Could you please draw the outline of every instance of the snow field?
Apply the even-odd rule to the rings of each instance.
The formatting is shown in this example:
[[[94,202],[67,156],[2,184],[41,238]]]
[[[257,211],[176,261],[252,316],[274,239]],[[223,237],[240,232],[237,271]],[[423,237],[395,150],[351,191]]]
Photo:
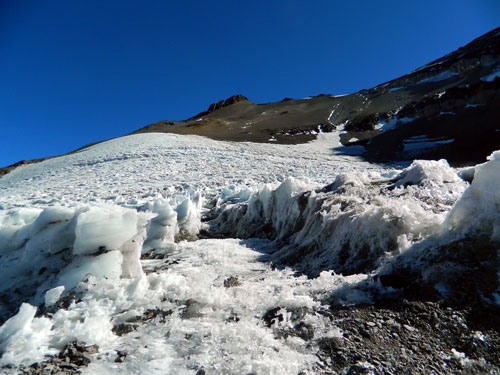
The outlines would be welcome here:
[[[499,152],[492,154],[489,161],[461,174],[474,179],[469,187],[445,161],[416,161],[404,171],[371,165],[356,158],[335,156],[329,134],[310,144],[291,146],[225,143],[198,137],[161,134],[144,134],[112,140],[74,154],[19,168],[0,179],[0,263],[4,272],[0,275],[1,317],[5,322],[0,328],[0,365],[33,363],[59,351],[69,342],[76,339],[101,346],[85,373],[93,374],[142,373],[194,374],[200,368],[216,374],[287,374],[314,370],[316,338],[343,334],[317,313],[332,295],[342,304],[370,303],[372,297],[357,286],[366,284],[378,269],[404,256],[425,240],[437,245],[444,238],[457,238],[487,234],[492,241],[500,240]],[[185,241],[194,238],[202,228],[237,239]],[[293,264],[294,269],[274,269],[268,260]],[[36,307],[44,304],[52,313],[35,317]],[[114,363],[118,349],[128,353],[124,363]],[[300,336],[297,327],[307,327],[315,338]],[[64,299],[74,299],[66,308],[58,304]],[[303,271],[314,278],[298,277],[296,271]],[[117,333],[120,326],[130,327],[128,332]],[[277,308],[273,319],[263,318]],[[215,218],[207,225],[204,218]]]
[[[0,201],[0,232],[1,260],[4,267],[0,292],[7,303],[1,307],[0,312],[4,319],[15,314],[21,302],[39,305],[56,306],[59,298],[65,298],[78,290],[80,282],[106,285],[113,298],[82,292],[86,303],[67,309],[58,309],[51,318],[33,318],[35,309],[28,304],[23,304],[20,312],[3,325],[1,339],[2,364],[28,364],[60,349],[64,344],[76,338],[103,345],[115,338],[105,320],[119,304],[120,298],[133,299],[134,291],[130,286],[124,289],[117,286],[128,282],[123,276],[143,281],[142,268],[138,267],[138,249],[144,252],[155,248],[156,254],[165,254],[174,249],[176,236],[188,237],[201,229],[201,216],[207,201],[218,207],[220,202],[247,200],[253,192],[266,185],[275,186],[287,176],[293,176],[313,184],[324,184],[339,170],[350,170],[354,167],[340,157],[334,166],[331,162],[331,140],[324,136],[313,145],[286,146],[224,143],[197,137],[156,134],[131,136],[96,145],[74,154],[23,167],[2,178]],[[194,270],[186,283],[166,285],[160,295],[181,293],[195,278]],[[180,275],[170,274],[172,280],[185,280]],[[140,298],[142,310],[149,299]],[[162,363],[176,360],[167,356]],[[269,369],[269,363],[264,360],[261,365]],[[269,290],[260,288],[265,295]]]
[[[172,374],[190,374],[198,368],[223,374],[234,374],[242,371],[271,374],[288,374],[312,367],[317,359],[306,348],[303,338],[293,336],[280,340],[275,338],[278,331],[284,332],[299,322],[313,326],[317,335],[342,335],[314,312],[321,307],[319,301],[329,296],[333,289],[365,279],[364,275],[348,278],[325,272],[319,278],[312,280],[302,277],[294,277],[290,270],[271,270],[267,264],[260,261],[260,254],[247,246],[263,248],[270,245],[263,241],[251,241],[245,246],[238,240],[203,240],[192,243],[182,242],[168,260],[176,260],[163,272],[156,272],[156,267],[161,269],[166,260],[144,260],[145,275],[135,279],[107,279],[91,277],[76,288],[82,295],[81,301],[70,305],[68,309],[60,309],[50,318],[34,318],[35,308],[24,303],[21,311],[2,326],[3,350],[10,355],[2,357],[1,363],[18,362],[20,358],[27,363],[42,359],[43,355],[63,346],[67,340],[77,339],[98,344],[101,349],[84,373],[95,374],[131,373]],[[139,323],[137,329],[122,336],[113,335],[112,327],[141,315],[150,308],[169,312],[165,319]],[[261,318],[267,311],[278,306],[284,319],[268,327]],[[117,349],[128,352],[127,361],[122,364],[114,364]],[[239,279],[234,286],[228,287],[223,284],[230,276]],[[299,318],[292,318],[293,311],[304,311]],[[16,333],[7,337],[4,331]]]
[[[206,199],[216,196],[222,190],[229,190],[233,194],[246,189],[260,189],[267,183],[274,184],[292,176],[313,183],[326,184],[338,171],[347,171],[362,167],[369,170],[378,168],[367,163],[352,164],[353,158],[338,157],[332,162],[332,147],[339,144],[332,134],[321,134],[318,141],[312,143],[292,146],[263,144],[220,142],[201,137],[153,133],[122,137],[95,145],[73,154],[47,160],[38,164],[21,166],[1,179],[0,209],[31,206],[44,207],[52,205],[73,206],[77,203],[108,203],[135,208],[158,198],[171,199],[177,195],[185,196],[198,190]]]

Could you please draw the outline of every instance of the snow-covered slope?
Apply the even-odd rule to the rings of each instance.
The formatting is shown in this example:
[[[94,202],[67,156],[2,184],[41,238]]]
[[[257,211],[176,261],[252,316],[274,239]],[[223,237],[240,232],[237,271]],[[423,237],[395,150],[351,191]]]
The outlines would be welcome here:
[[[321,313],[334,300],[339,304],[369,303],[381,295],[394,293],[399,270],[410,267],[417,280],[428,265],[423,261],[411,263],[418,251],[436,253],[442,244],[476,237],[497,247],[499,228],[499,153],[492,155],[491,160],[475,169],[454,170],[444,161],[417,161],[406,168],[369,164],[354,156],[336,155],[337,134],[321,134],[315,142],[298,145],[283,145],[221,142],[195,136],[150,133],[124,137],[105,142],[73,154],[18,168],[0,179],[0,322],[0,364],[7,373],[16,373],[16,367],[44,360],[45,355],[58,353],[76,339],[100,347],[89,356],[90,365],[81,371],[90,374],[138,373],[159,374],[281,374],[318,373],[316,351],[321,339],[342,337],[342,332]],[[471,290],[488,302],[498,294],[498,283],[492,288]],[[436,292],[446,297],[450,289],[436,284]]]
[[[169,198],[198,191],[205,196],[215,196],[222,189],[227,194],[247,188],[257,189],[265,184],[283,181],[289,176],[320,184],[328,183],[339,171],[349,171],[358,167],[347,158],[331,159],[334,147],[339,146],[334,135],[324,134],[315,143],[297,146],[213,141],[204,137],[153,133],[122,137],[93,146],[78,152],[32,165],[21,166],[2,178],[2,193],[0,197],[0,205],[4,209],[27,205],[41,207],[57,204],[71,207],[77,202],[83,203],[102,202],[135,208],[156,198]],[[358,164],[366,169],[375,169],[369,163]]]

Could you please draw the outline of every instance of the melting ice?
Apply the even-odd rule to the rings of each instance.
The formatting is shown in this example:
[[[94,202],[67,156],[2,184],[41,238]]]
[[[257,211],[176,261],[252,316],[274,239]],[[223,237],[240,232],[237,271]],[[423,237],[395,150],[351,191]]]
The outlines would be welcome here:
[[[492,241],[500,240],[499,151],[485,163],[459,172],[443,161],[416,161],[405,168],[371,165],[356,157],[334,155],[335,135],[320,135],[317,141],[303,145],[288,145],[218,142],[200,137],[159,134],[142,134],[111,140],[73,154],[18,168],[0,179],[0,260],[2,267],[0,290],[0,365],[28,365],[62,349],[69,341],[80,340],[100,346],[85,374],[138,373],[194,374],[201,369],[214,374],[285,374],[314,372],[316,343],[319,338],[343,335],[331,322],[324,320],[319,312],[327,307],[332,295],[342,304],[368,303],[373,299],[367,286],[384,289],[372,276],[408,255],[426,241],[487,234]],[[115,362],[117,350],[129,353],[123,363]]]

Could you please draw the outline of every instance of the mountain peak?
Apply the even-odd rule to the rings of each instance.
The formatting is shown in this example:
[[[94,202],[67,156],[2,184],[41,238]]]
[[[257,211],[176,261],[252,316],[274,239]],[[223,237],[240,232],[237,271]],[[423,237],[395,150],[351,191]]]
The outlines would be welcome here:
[[[240,94],[236,94],[224,100],[214,103],[211,104],[206,112],[207,113],[211,113],[221,108],[243,101],[250,101],[245,96]]]

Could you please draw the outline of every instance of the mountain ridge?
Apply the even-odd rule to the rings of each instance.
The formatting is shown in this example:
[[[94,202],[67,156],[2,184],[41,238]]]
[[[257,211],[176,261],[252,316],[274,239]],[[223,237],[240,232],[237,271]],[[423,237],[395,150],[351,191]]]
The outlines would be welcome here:
[[[239,94],[209,105],[207,109],[188,119],[180,121],[161,120],[143,127],[129,134],[156,132],[202,135],[216,140],[292,144],[310,142],[321,132],[338,131],[347,153],[350,146],[362,146],[364,151],[363,155],[367,160],[381,162],[390,160],[435,159],[444,158],[453,164],[471,164],[480,162],[500,145],[500,132],[496,121],[500,116],[500,27],[475,39],[466,45],[407,74],[371,88],[345,95],[322,94],[302,99],[285,98],[278,102],[258,104]],[[42,159],[24,160],[0,169],[0,176],[9,172],[18,166],[46,160]],[[481,129],[476,128],[477,119],[481,120]]]
[[[220,106],[214,103],[205,111],[187,120],[175,122],[158,121],[132,133],[155,132],[168,132],[180,134],[197,134],[220,140],[260,142],[274,142],[288,144],[307,142],[314,139],[318,132],[339,131],[341,143],[345,146],[363,146],[365,158],[372,161],[409,160],[416,158],[431,159],[444,158],[454,164],[469,164],[480,162],[500,145],[500,139],[497,122],[500,115],[500,27],[483,35],[464,46],[405,75],[368,89],[364,89],[352,94],[337,96],[324,94],[303,99],[285,99],[279,102],[260,104],[251,103],[245,96],[244,105],[230,97]]]

